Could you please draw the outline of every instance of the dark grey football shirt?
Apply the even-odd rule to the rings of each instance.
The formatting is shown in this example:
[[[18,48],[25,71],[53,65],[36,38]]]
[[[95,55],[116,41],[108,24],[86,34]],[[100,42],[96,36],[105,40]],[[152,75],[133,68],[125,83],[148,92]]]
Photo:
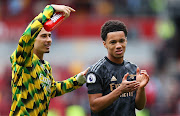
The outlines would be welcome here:
[[[125,61],[121,64],[117,64],[112,62],[106,57],[103,58],[98,61],[98,62],[91,66],[90,70],[88,72],[86,77],[87,79],[88,94],[93,94],[102,93],[103,96],[107,95],[119,86],[122,86],[120,85],[121,83],[123,78],[126,73],[129,73],[129,75],[127,79],[129,81],[136,80],[136,71],[137,67],[136,65],[124,60]],[[133,92],[125,93],[119,96],[119,98],[112,104],[111,105],[100,112],[96,113],[93,113],[91,110],[91,115],[94,116],[135,116],[135,99],[136,93],[135,91]]]

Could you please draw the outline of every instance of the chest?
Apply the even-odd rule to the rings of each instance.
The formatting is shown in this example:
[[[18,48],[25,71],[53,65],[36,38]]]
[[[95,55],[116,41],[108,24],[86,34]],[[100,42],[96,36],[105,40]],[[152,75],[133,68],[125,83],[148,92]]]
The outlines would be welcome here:
[[[131,81],[136,80],[136,70],[129,69],[123,66],[116,66],[112,67],[108,67],[103,71],[105,72],[101,74],[102,88],[104,92],[104,94],[107,94],[111,92],[115,89],[121,85],[122,81],[123,78],[125,74],[129,73],[129,76],[127,78],[128,81]],[[131,96],[133,95],[131,92],[131,95],[127,95],[127,96]]]
[[[114,66],[116,67],[107,67],[105,71],[103,71],[105,72],[101,74],[102,81],[107,84],[110,83],[114,83],[118,84],[121,83],[123,78],[125,74],[129,73],[129,75],[127,79],[129,81],[137,80],[136,79],[136,70],[129,69],[123,66],[118,66],[120,67]]]
[[[38,83],[36,83],[40,86],[39,87],[43,89],[45,93],[49,94],[51,93],[51,89],[50,89],[52,84],[52,80],[53,82],[50,66],[49,68],[48,64],[43,64],[39,62],[33,62],[32,70],[31,72],[31,76],[35,76],[36,79]]]

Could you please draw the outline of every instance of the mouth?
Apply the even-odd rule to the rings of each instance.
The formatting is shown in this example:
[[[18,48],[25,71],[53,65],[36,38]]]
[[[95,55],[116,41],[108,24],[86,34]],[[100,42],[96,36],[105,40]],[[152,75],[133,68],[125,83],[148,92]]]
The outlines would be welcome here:
[[[48,49],[50,49],[50,46],[52,45],[49,44],[44,46]]]
[[[123,52],[123,50],[119,50],[115,51],[116,54],[121,55]]]

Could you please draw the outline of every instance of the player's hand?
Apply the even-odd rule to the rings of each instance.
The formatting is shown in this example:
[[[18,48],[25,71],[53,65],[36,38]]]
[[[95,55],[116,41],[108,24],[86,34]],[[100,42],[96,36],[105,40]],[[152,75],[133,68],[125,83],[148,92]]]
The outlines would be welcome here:
[[[136,78],[136,82],[137,80],[140,84],[140,88],[144,88],[147,84],[149,81],[149,75],[148,75],[146,70],[141,70],[141,73],[139,67],[137,67]]]
[[[82,84],[86,83],[86,79],[85,75],[86,75],[90,67],[87,68],[87,69],[82,72],[78,74],[76,78],[78,83]]]
[[[68,6],[63,5],[59,5],[51,4],[51,5],[56,11],[57,12],[62,12],[65,17],[65,19],[70,16],[71,11],[72,12],[74,12],[76,11],[72,8]]]
[[[123,93],[131,92],[137,90],[140,84],[138,83],[140,82],[134,81],[127,81],[127,78],[129,74],[128,72],[123,78],[122,82],[118,88],[118,90],[119,88],[121,92],[122,90],[122,94]]]

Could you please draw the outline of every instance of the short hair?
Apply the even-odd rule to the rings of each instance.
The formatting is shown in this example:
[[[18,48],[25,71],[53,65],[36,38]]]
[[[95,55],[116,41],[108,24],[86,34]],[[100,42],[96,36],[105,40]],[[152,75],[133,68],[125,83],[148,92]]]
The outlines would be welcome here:
[[[128,33],[126,25],[122,22],[118,20],[111,20],[107,21],[102,25],[101,30],[101,37],[103,41],[106,41],[107,35],[109,32],[123,31],[124,32],[126,37],[127,37],[127,33]]]

